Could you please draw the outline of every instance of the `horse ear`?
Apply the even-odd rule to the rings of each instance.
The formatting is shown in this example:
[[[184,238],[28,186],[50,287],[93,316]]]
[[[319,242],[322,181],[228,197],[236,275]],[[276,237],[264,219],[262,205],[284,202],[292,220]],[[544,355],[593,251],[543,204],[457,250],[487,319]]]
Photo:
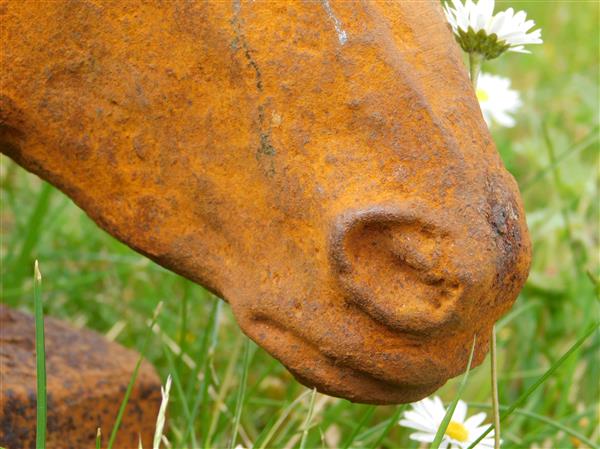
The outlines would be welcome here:
[[[347,214],[337,228],[337,232],[332,238],[331,257],[336,275],[344,291],[346,300],[362,309],[377,321],[396,331],[415,333],[433,333],[437,330],[457,324],[456,304],[462,295],[463,288],[448,266],[444,256],[444,243],[447,237],[443,230],[416,209],[408,208],[383,207]]]

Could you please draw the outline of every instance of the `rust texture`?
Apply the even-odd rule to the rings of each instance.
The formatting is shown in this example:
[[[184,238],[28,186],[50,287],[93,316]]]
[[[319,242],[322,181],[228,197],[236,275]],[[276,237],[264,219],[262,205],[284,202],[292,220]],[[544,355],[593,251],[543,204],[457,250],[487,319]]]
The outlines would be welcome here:
[[[106,340],[100,335],[87,330],[75,329],[53,318],[45,318],[48,414],[47,419],[47,447],[52,448],[76,449],[94,447],[97,428],[101,427],[106,444],[124,394],[138,358],[138,354]],[[0,446],[12,449],[35,448],[36,428],[36,375],[34,321],[32,316],[0,305]],[[114,446],[118,448],[138,448],[138,435],[141,435],[144,447],[151,447],[156,419],[161,398],[159,378],[150,364],[143,361]]]
[[[435,390],[465,369],[473,336],[478,335],[473,364],[480,364],[486,353],[492,324],[511,307],[528,274],[531,248],[517,185],[502,163],[483,120],[458,49],[437,2],[323,2],[186,2],[98,1],[8,2],[3,8],[2,88],[0,98],[2,150],[19,164],[62,189],[106,231],[162,265],[211,289],[229,303],[243,331],[288,367],[297,379],[326,393],[362,402],[391,403],[414,401]]]

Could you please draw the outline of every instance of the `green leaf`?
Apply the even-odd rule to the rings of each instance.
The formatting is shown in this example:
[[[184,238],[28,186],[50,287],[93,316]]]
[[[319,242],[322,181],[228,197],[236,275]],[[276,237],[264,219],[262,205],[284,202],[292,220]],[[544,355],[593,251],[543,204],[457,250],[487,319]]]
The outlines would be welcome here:
[[[461,380],[458,391],[454,399],[448,408],[445,415],[431,444],[430,449],[438,449],[449,424],[457,404],[463,392],[470,370],[476,343],[476,336],[474,336],[471,351],[469,357],[466,371]]]

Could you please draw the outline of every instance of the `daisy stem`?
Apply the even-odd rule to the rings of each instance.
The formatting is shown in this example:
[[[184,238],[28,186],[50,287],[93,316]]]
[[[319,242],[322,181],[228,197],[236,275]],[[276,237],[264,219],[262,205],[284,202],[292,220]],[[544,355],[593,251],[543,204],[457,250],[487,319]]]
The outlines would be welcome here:
[[[470,78],[473,86],[476,91],[477,85],[478,77],[481,70],[482,63],[484,59],[483,55],[479,53],[475,52],[471,52],[469,55],[469,60]]]
[[[492,328],[492,333],[490,341],[491,374],[492,404],[492,412],[494,423],[495,432],[494,433],[494,449],[500,449],[500,424],[499,401],[498,391],[497,372],[496,338],[495,324]]]

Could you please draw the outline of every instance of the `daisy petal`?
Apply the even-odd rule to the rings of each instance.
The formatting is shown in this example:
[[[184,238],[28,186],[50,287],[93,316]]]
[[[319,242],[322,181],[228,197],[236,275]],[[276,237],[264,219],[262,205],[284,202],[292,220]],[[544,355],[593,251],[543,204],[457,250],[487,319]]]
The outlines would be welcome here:
[[[435,437],[435,431],[432,435],[432,433],[413,433],[409,435],[409,438],[415,441],[423,442],[427,442],[428,443],[433,442],[433,441]]]
[[[452,420],[457,422],[462,423],[465,421],[467,410],[467,406],[465,402],[461,400],[460,399],[457,403],[456,407],[452,416]]]
[[[500,124],[502,126],[511,127],[517,123],[512,116],[519,108],[522,103],[518,92],[510,88],[510,79],[498,76],[481,73],[478,80],[477,93],[483,116],[488,126],[493,122]]]
[[[468,418],[464,423],[465,427],[467,427],[471,431],[479,426],[485,419],[487,415],[483,412],[480,412]]]
[[[417,422],[410,420],[400,420],[399,423],[401,426],[425,432],[429,432],[433,431],[435,434],[435,432],[437,428],[433,426],[426,422]]]

